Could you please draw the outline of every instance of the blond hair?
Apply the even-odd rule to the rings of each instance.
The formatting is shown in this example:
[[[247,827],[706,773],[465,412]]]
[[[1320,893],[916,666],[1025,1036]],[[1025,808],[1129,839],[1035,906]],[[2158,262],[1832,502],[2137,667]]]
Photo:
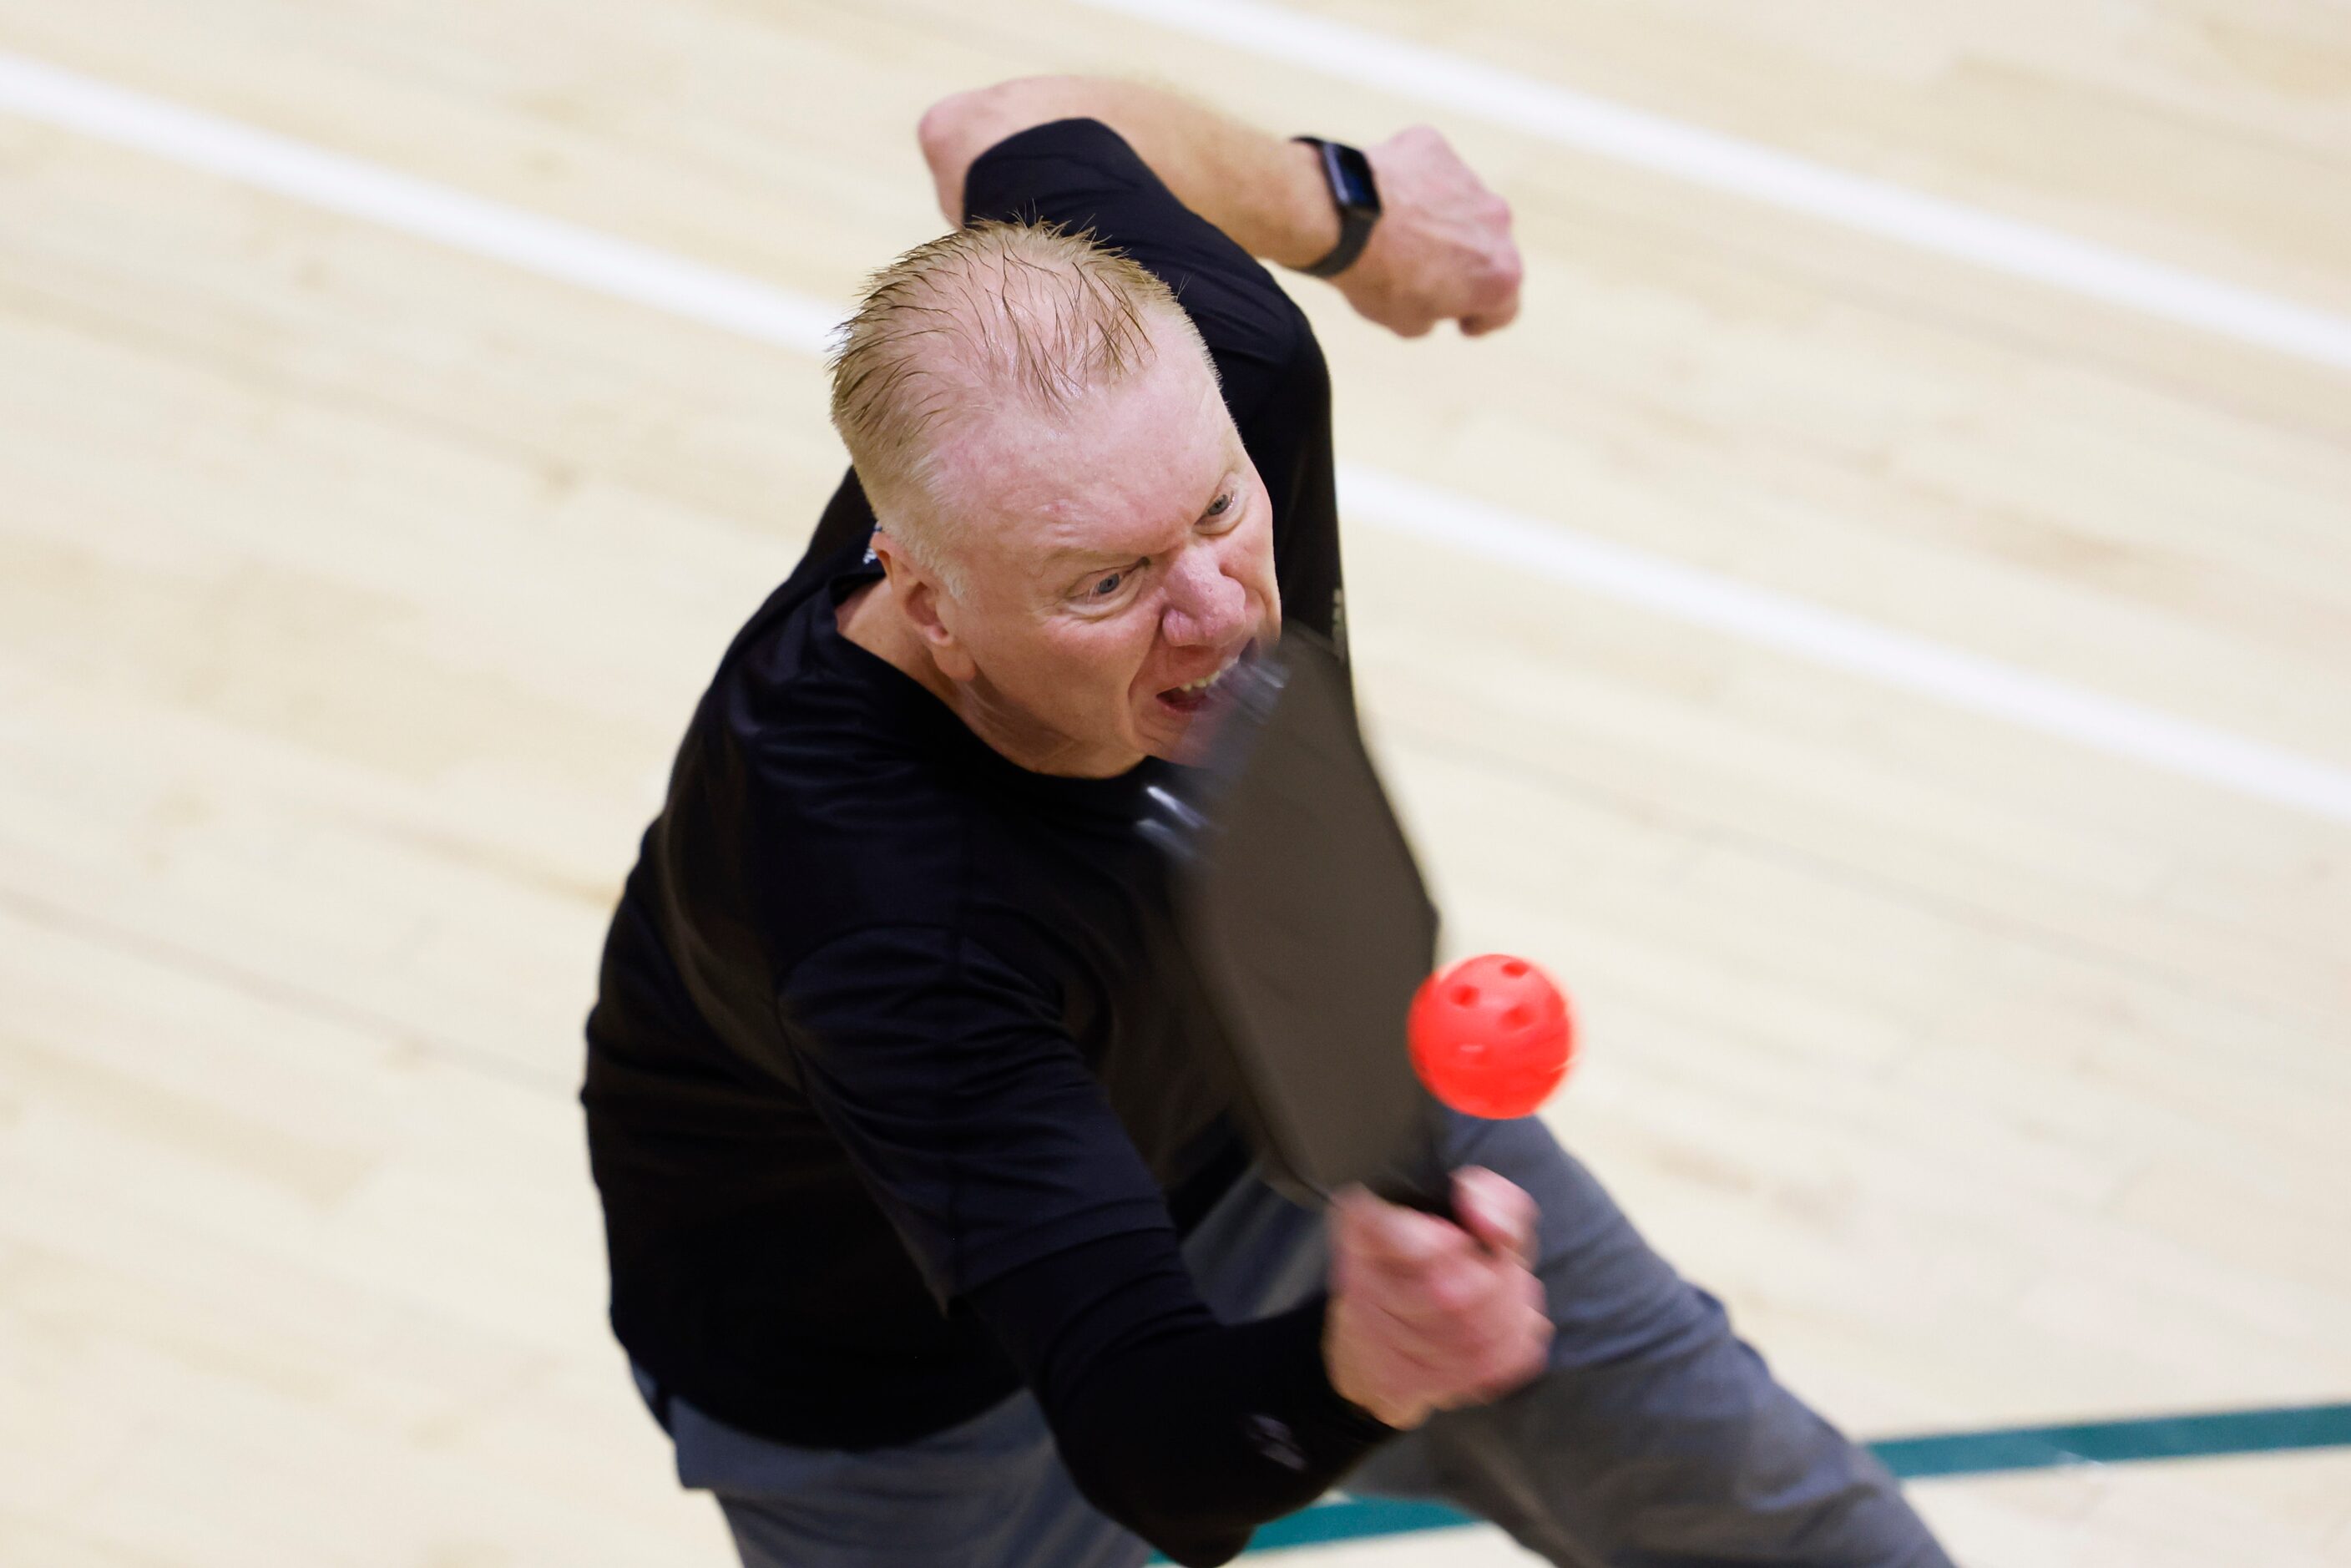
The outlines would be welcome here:
[[[1063,413],[1086,393],[1121,382],[1155,359],[1149,324],[1155,311],[1170,316],[1206,358],[1206,345],[1164,280],[1092,234],[1054,224],[982,221],[916,246],[872,276],[831,354],[831,416],[868,497],[892,537],[917,563],[960,589],[951,553],[952,509],[934,489],[933,458],[941,436],[952,426],[1008,406],[1047,414]]]

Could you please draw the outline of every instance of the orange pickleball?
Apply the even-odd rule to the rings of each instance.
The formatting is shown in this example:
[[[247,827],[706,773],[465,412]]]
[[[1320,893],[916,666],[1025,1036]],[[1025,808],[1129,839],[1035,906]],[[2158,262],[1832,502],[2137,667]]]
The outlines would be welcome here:
[[[1414,1069],[1431,1092],[1449,1107],[1485,1119],[1507,1119],[1532,1114],[1549,1097],[1567,1074],[1574,1051],[1573,1021],[1564,996],[1547,974],[1525,959],[1499,953],[1461,959],[1431,974],[1416,993],[1407,1016],[1407,1036]]]

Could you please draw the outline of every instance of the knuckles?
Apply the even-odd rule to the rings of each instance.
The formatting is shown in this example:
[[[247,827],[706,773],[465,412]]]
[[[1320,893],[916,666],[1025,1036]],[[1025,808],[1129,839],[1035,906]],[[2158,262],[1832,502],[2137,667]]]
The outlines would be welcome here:
[[[1518,290],[1523,281],[1524,265],[1515,247],[1505,246],[1484,259],[1481,281],[1489,297],[1505,298]]]
[[[1483,1304],[1487,1292],[1481,1282],[1458,1266],[1433,1271],[1420,1282],[1420,1293],[1426,1304],[1437,1312],[1453,1317],[1466,1315]]]
[[[1487,1403],[1515,1391],[1543,1371],[1554,1330],[1542,1309],[1540,1283],[1525,1271],[1467,1267],[1437,1270],[1420,1281],[1398,1281],[1407,1291],[1444,1309],[1440,1323],[1425,1323],[1423,1333],[1435,1330],[1443,1349],[1431,1362],[1424,1341],[1384,1313],[1356,1322],[1367,1333],[1358,1346],[1390,1425],[1415,1425],[1414,1412]],[[1407,1347],[1416,1341],[1424,1346],[1416,1352]]]
[[[1472,1352],[1465,1352],[1458,1377],[1438,1396],[1447,1408],[1488,1403],[1504,1397],[1536,1378],[1546,1367],[1551,1331],[1547,1320],[1540,1324],[1522,1324]]]
[[[1481,1385],[1498,1394],[1510,1391],[1535,1376],[1546,1364],[1552,1327],[1545,1318],[1523,1322],[1488,1353],[1480,1368]]]

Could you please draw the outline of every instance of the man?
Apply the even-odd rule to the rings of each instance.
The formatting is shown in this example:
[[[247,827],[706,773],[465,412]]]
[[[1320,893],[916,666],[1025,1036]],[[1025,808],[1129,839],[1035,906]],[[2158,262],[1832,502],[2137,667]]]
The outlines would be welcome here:
[[[1405,132],[1369,154],[1272,141],[1147,89],[1053,78],[959,95],[925,116],[920,137],[955,231],[877,274],[835,357],[833,414],[854,464],[799,569],[737,638],[694,719],[609,938],[583,1092],[613,1271],[612,1320],[687,1484],[716,1493],[747,1565],[1032,1564],[1059,1568],[1227,1561],[1260,1524],[1347,1478],[1351,1490],[1452,1499],[1559,1563],[1763,1562],[1906,1566],[1946,1562],[1882,1470],[1772,1382],[1711,1300],[1676,1279],[1537,1122],[1448,1124],[1458,1225],[1348,1193],[1327,1218],[1289,1206],[1249,1171],[1207,1049],[1214,1021],[1168,928],[1162,872],[1134,828],[1210,684],[1289,620],[1342,632],[1326,370],[1305,320],[1248,253],[1329,275],[1362,313],[1410,336],[1448,319],[1484,332],[1515,314],[1519,271],[1505,210],[1429,131]]]

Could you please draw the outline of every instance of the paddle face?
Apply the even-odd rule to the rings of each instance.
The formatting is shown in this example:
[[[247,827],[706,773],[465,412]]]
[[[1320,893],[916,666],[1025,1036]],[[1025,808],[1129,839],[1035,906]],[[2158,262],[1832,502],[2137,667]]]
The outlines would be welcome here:
[[[1144,829],[1169,855],[1176,925],[1229,1038],[1244,1115],[1269,1179],[1296,1201],[1314,1202],[1359,1180],[1393,1200],[1441,1206],[1427,1155],[1435,1106],[1410,1068],[1405,1024],[1414,991],[1434,965],[1438,917],[1355,725],[1344,667],[1331,646],[1310,632],[1290,630],[1275,652],[1250,659],[1218,683],[1204,754],[1173,788],[1155,791],[1156,814]]]

